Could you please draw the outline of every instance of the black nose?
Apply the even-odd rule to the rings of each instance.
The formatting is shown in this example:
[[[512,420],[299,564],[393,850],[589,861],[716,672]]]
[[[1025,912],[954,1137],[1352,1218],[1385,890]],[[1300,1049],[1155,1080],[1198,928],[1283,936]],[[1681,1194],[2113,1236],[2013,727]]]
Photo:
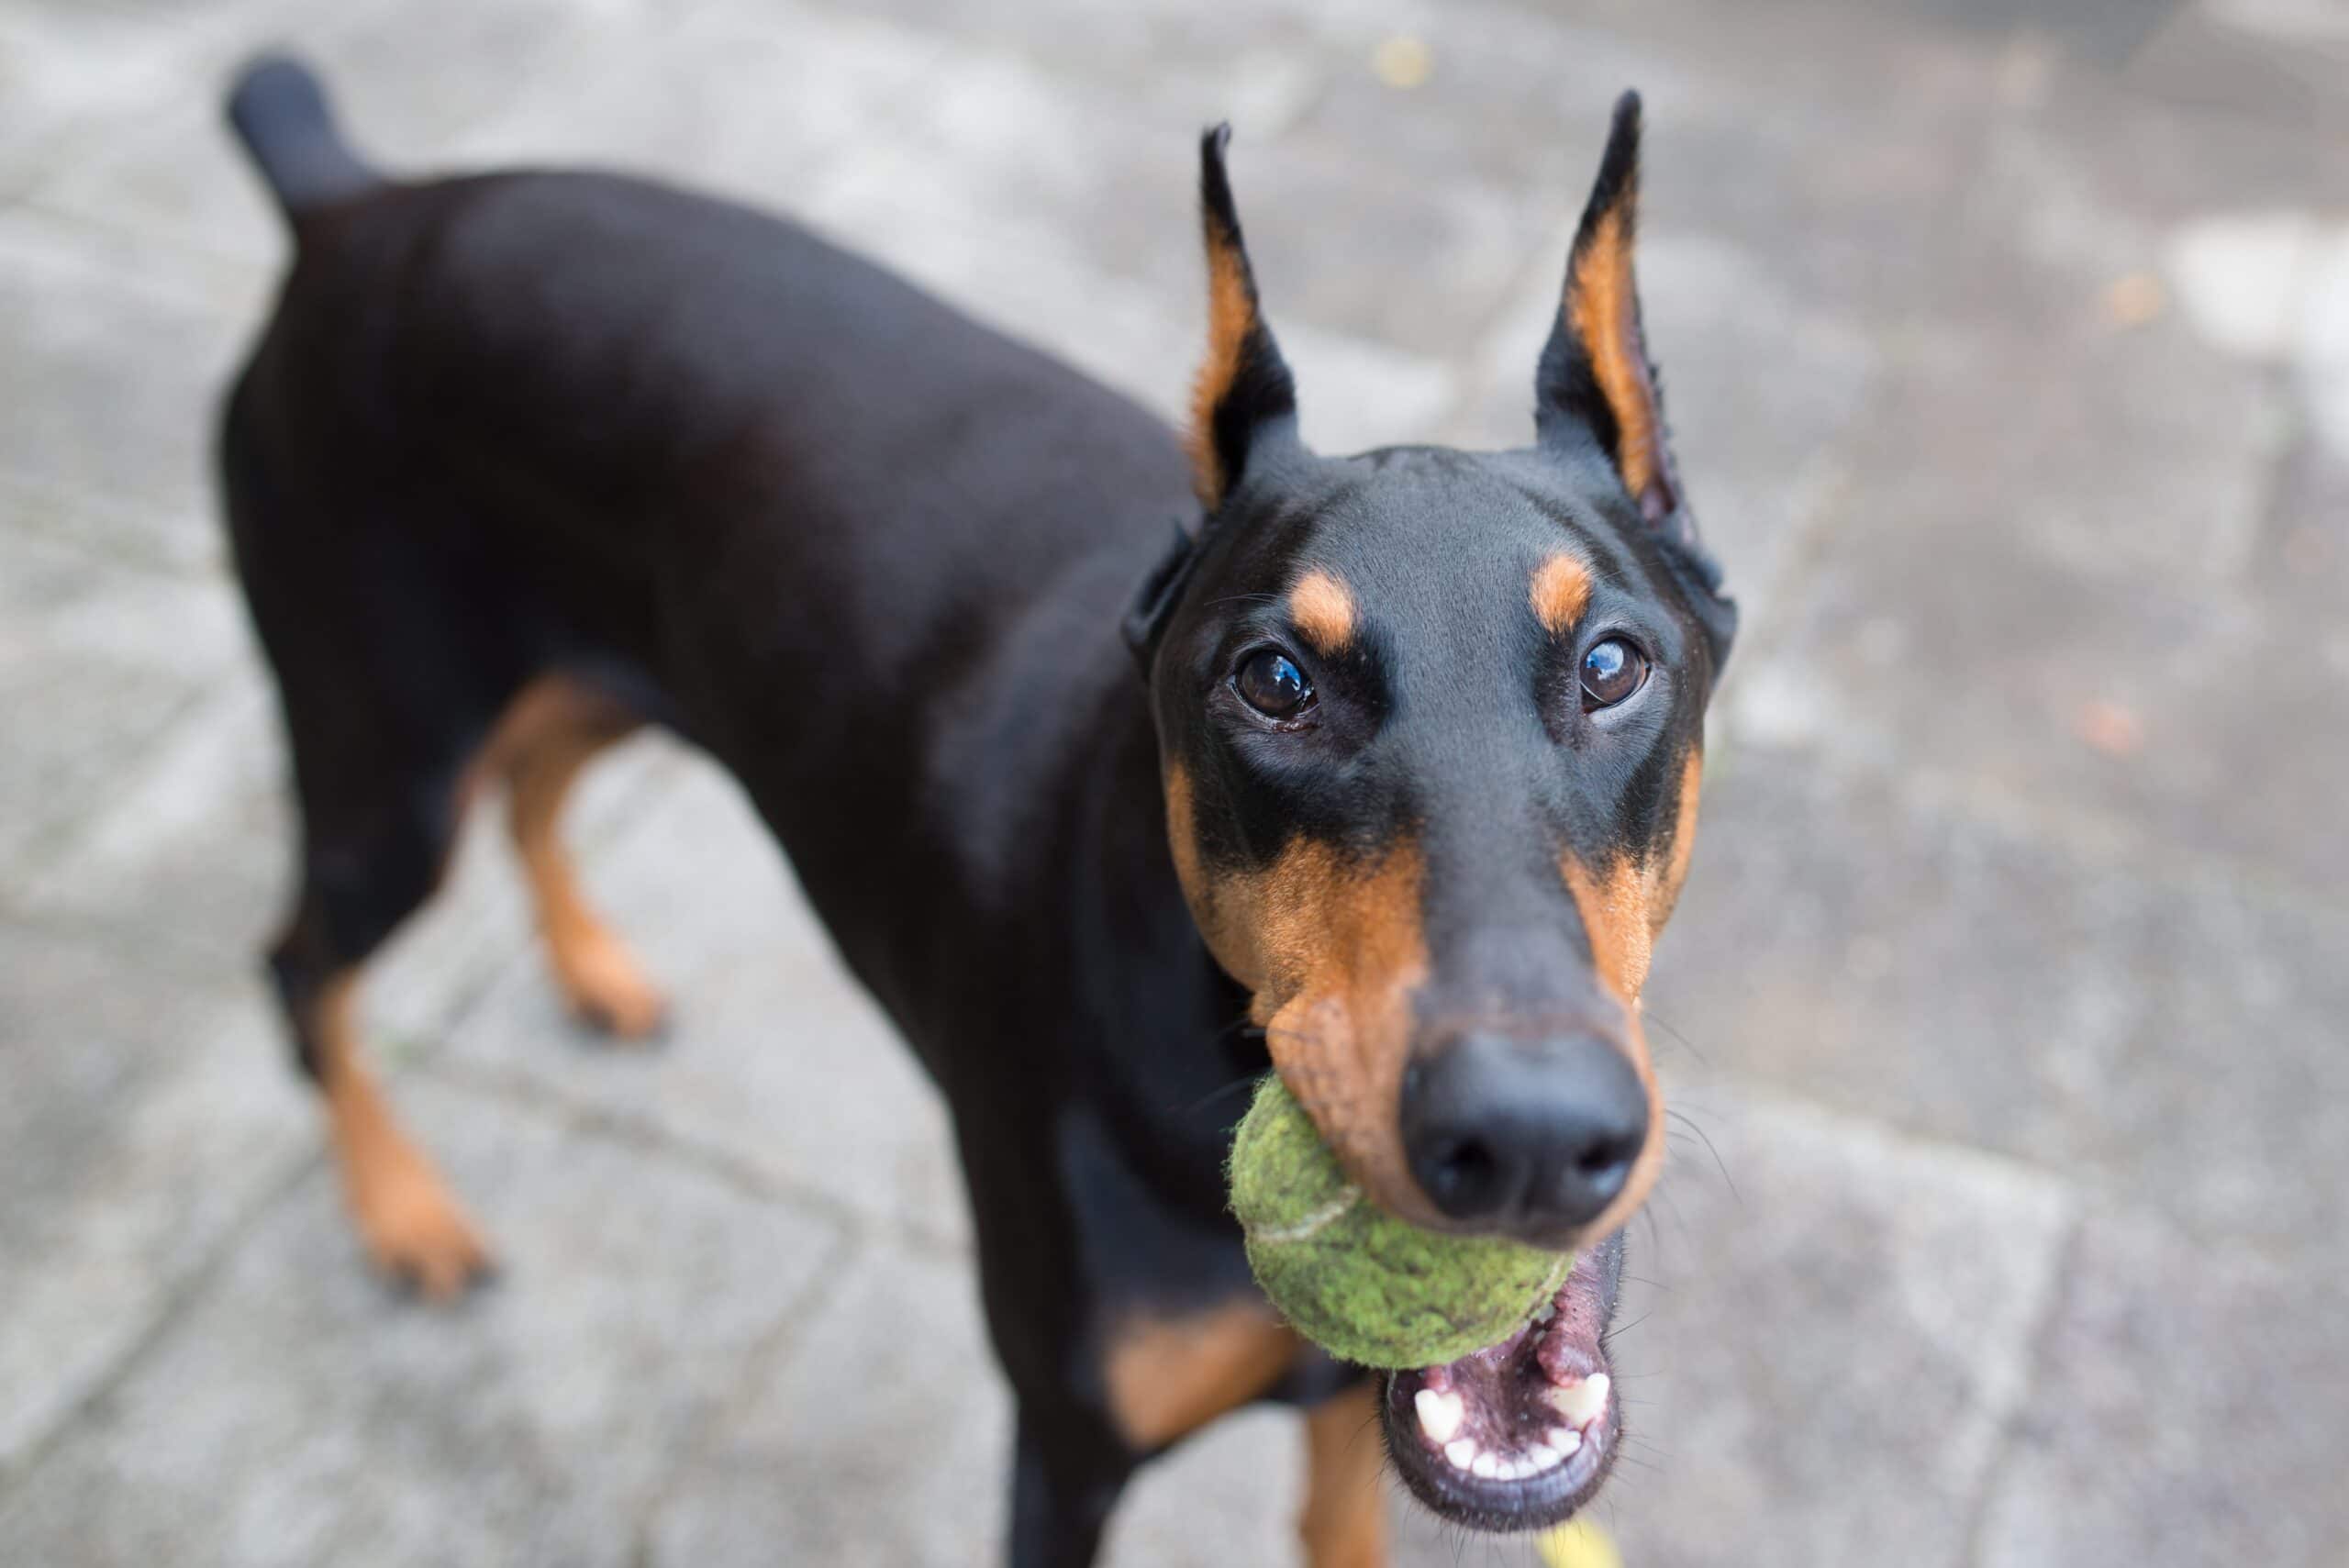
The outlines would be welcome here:
[[[1499,1232],[1542,1240],[1596,1218],[1620,1194],[1649,1131],[1645,1088],[1623,1052],[1599,1038],[1585,1037],[1537,1041],[1473,1036],[1456,1040],[1406,1073],[1399,1126],[1414,1176],[1439,1210],[1451,1218],[1486,1223]]]

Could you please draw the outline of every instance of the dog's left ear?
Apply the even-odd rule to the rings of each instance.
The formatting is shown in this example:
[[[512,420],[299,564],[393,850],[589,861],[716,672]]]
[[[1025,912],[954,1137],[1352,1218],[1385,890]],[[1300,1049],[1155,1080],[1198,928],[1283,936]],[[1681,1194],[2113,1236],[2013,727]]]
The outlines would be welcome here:
[[[1231,135],[1228,123],[1206,131],[1201,143],[1201,201],[1208,287],[1208,339],[1207,353],[1195,383],[1188,440],[1197,494],[1209,513],[1213,515],[1238,484],[1252,456],[1264,457],[1270,449],[1297,444],[1294,380],[1261,313],[1257,291],[1225,167],[1224,150]]]
[[[1543,446],[1569,450],[1596,440],[1646,523],[1670,547],[1673,561],[1698,592],[1695,605],[1714,647],[1717,666],[1726,656],[1736,621],[1734,603],[1720,594],[1720,570],[1704,548],[1681,487],[1664,413],[1660,381],[1646,351],[1634,267],[1642,116],[1638,93],[1626,91],[1615,106],[1609,140],[1572,249],[1560,308],[1539,362],[1536,379],[1536,428]]]
[[[1634,269],[1642,107],[1636,92],[1626,92],[1615,106],[1609,139],[1572,249],[1561,306],[1537,367],[1536,427],[1544,445],[1568,444],[1595,437],[1649,525],[1661,527],[1681,510],[1682,497],[1664,423],[1658,379],[1646,352]]]

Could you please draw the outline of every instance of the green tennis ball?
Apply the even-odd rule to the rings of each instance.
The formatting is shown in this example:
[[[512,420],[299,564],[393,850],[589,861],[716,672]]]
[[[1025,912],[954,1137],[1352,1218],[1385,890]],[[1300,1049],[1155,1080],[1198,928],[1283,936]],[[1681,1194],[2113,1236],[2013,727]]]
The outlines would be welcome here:
[[[1343,1360],[1381,1369],[1419,1368],[1450,1362],[1507,1338],[1563,1286],[1574,1259],[1500,1240],[1456,1238],[1419,1229],[1378,1209],[1346,1177],[1303,1108],[1274,1073],[1264,1080],[1236,1136],[1230,1171],[1231,1206],[1242,1227],[1251,1267],[1269,1299],[1299,1332]]]

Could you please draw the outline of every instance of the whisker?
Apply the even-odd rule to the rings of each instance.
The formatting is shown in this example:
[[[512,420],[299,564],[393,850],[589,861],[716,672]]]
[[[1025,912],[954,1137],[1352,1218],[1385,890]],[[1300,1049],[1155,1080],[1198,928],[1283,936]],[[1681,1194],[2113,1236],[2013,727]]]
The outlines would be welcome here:
[[[1742,1209],[1744,1206],[1742,1195],[1709,1136],[1697,1122],[1685,1112],[1675,1107],[1667,1107],[1667,1116],[1702,1141],[1736,1203]]]
[[[1607,1333],[1606,1338],[1609,1344],[1615,1340],[1628,1334],[1642,1325],[1653,1316],[1653,1312],[1643,1314],[1628,1325],[1611,1326]]]
[[[1252,1075],[1235,1079],[1204,1095],[1183,1108],[1183,1115],[1194,1116],[1235,1095],[1252,1088],[1259,1079]]]
[[[1643,1006],[1641,1015],[1644,1020],[1656,1026],[1671,1036],[1677,1044],[1709,1070],[1714,1067],[1709,1057],[1691,1041],[1687,1035],[1658,1015]]]

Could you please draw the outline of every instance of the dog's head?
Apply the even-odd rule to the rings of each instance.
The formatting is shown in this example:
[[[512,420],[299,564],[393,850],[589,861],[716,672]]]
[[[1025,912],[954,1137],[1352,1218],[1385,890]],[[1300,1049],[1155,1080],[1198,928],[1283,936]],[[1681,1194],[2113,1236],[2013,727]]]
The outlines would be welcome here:
[[[1411,447],[1324,458],[1300,443],[1294,384],[1262,311],[1215,131],[1201,148],[1211,324],[1190,437],[1205,525],[1145,591],[1128,628],[1152,678],[1173,858],[1201,931],[1221,965],[1249,989],[1275,1064],[1356,1182],[1387,1210],[1431,1228],[1586,1250],[1613,1234],[1647,1195],[1663,1159],[1663,1116],[1638,1012],[1650,952],[1687,868],[1699,791],[1703,712],[1736,624],[1682,493],[1642,334],[1633,272],[1640,106],[1625,95],[1571,253],[1555,322],[1535,372],[1534,443],[1502,453]],[[1562,1516],[1598,1483],[1602,1459],[1572,1488],[1564,1463],[1523,1481],[1435,1462],[1425,1477],[1397,1453],[1407,1478],[1454,1517],[1520,1525]],[[1608,1246],[1576,1277],[1597,1296],[1559,1306],[1591,1320],[1585,1373],[1595,1373],[1619,1249]],[[1451,1378],[1411,1384],[1407,1373],[1390,1390],[1390,1416],[1435,1401],[1421,1439],[1452,1431]],[[1498,1472],[1553,1429],[1497,1408],[1482,1440]]]

